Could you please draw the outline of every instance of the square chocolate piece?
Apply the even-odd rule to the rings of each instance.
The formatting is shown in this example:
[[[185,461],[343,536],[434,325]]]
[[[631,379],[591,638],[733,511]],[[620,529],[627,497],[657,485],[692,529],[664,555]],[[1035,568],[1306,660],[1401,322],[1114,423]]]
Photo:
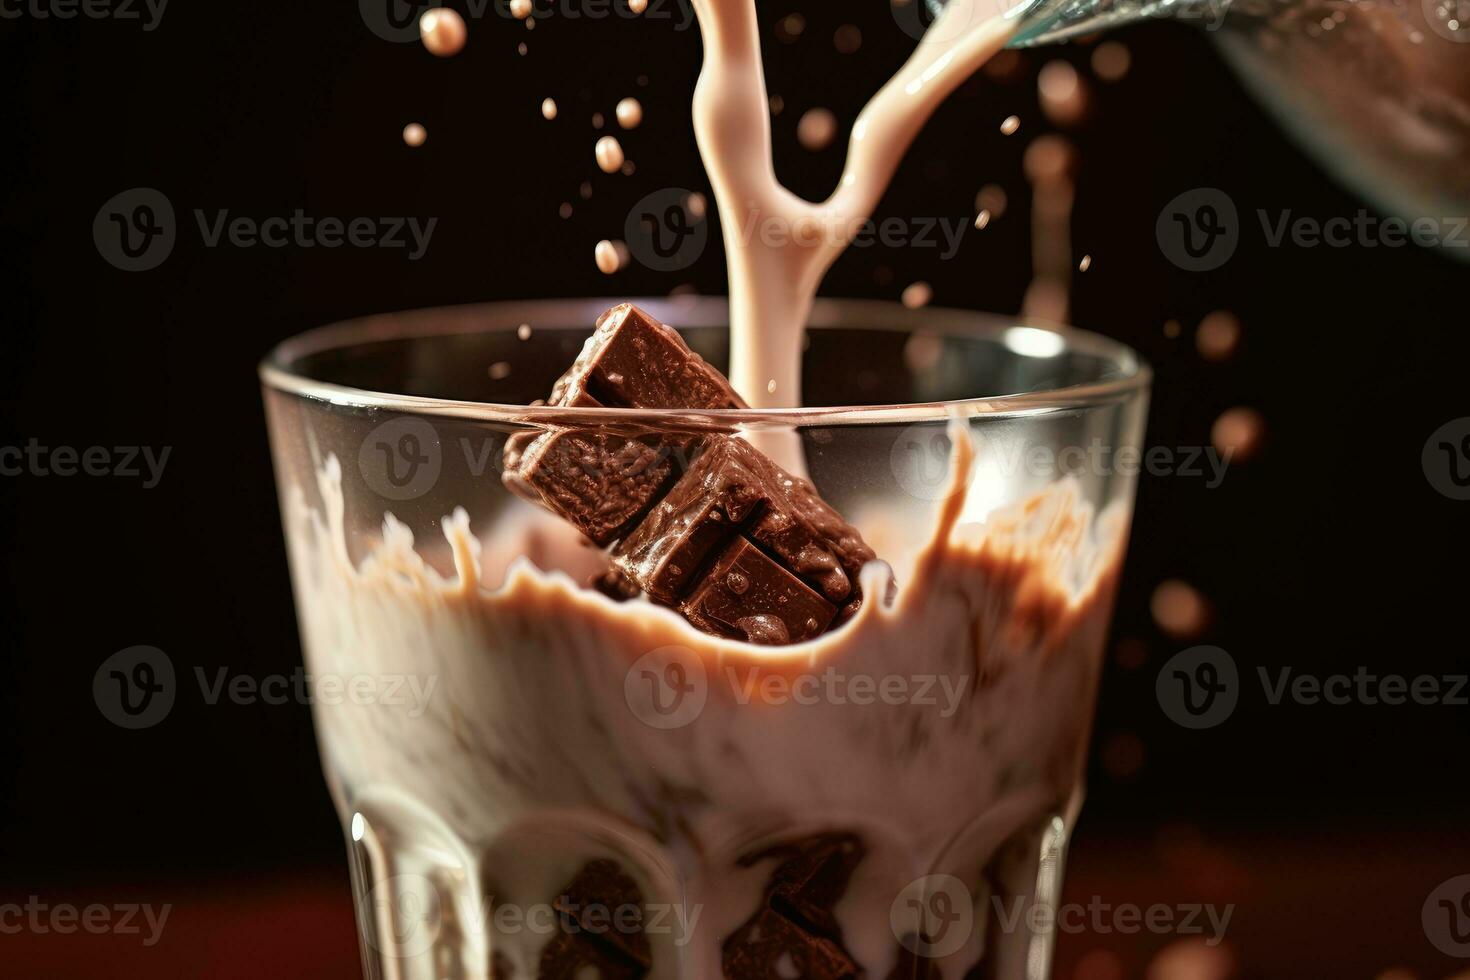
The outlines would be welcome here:
[[[621,434],[603,429],[572,429],[556,432],[512,434],[504,447],[504,483],[517,495],[556,511],[600,546],[613,542],[647,510],[670,480],[699,437],[694,433]],[[681,408],[701,409],[745,407],[745,403],[721,374],[686,346],[677,332],[628,303],[605,312],[574,364],[555,384],[549,405],[574,407]]]

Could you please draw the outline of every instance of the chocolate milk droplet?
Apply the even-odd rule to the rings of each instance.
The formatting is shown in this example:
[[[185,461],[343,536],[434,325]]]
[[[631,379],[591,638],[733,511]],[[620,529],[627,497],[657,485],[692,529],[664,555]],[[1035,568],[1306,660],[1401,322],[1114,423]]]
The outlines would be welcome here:
[[[629,97],[618,102],[615,111],[616,116],[621,127],[626,130],[631,130],[636,128],[640,125],[643,118],[643,110],[641,104],[637,99]]]
[[[615,137],[605,136],[598,140],[595,149],[595,157],[599,167],[605,172],[610,174],[617,173],[621,168],[624,162],[624,155],[621,145]]]
[[[824,108],[818,107],[809,110],[800,118],[797,128],[798,141],[806,149],[813,152],[822,150],[831,145],[835,138],[837,130],[837,122],[832,112]]]
[[[544,118],[549,121],[553,120],[557,117],[558,111],[557,103],[550,97],[544,99],[541,108],[541,112]]]
[[[927,305],[932,300],[932,289],[927,282],[920,281],[913,283],[904,290],[901,297],[903,305],[910,309],[918,309]]]
[[[744,595],[749,589],[749,580],[744,574],[738,571],[731,571],[727,576],[726,581],[726,585],[735,595]]]
[[[1120,81],[1127,73],[1131,64],[1131,55],[1127,47],[1117,41],[1109,41],[1101,44],[1094,50],[1091,60],[1093,70],[1100,79],[1109,82]]]
[[[424,12],[419,21],[421,38],[427,50],[438,57],[450,57],[462,51],[467,39],[467,26],[459,13],[449,8],[434,8]]]
[[[616,247],[610,240],[602,240],[597,243],[594,253],[596,265],[604,274],[612,275],[618,271],[621,265]]]
[[[402,133],[402,137],[405,144],[410,147],[418,147],[423,145],[427,137],[426,129],[420,124],[416,123],[409,123],[404,129]]]

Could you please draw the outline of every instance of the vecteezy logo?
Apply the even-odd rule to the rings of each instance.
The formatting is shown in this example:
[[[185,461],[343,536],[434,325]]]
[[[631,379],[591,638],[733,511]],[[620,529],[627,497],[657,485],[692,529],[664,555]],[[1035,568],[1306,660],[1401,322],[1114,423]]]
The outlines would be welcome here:
[[[432,425],[422,418],[402,417],[386,422],[373,429],[363,441],[359,454],[359,468],[365,480],[375,493],[389,500],[401,501],[417,498],[430,491],[438,481],[442,466],[442,450],[438,434]]]
[[[1193,729],[1207,729],[1221,724],[1231,716],[1238,702],[1240,691],[1238,671],[1233,658],[1222,648],[1211,646],[1197,646],[1178,653],[1164,664],[1156,680],[1156,693],[1160,706],[1169,718],[1183,727]]]
[[[1457,500],[1470,500],[1470,417],[1463,417],[1444,424],[1431,435],[1423,448],[1421,460],[1424,471],[1431,485],[1444,496]]]
[[[909,951],[926,958],[938,958],[948,956],[960,950],[970,938],[974,927],[974,902],[969,890],[961,880],[951,875],[935,874],[917,879],[905,887],[890,907],[890,926],[896,939]]]
[[[945,423],[932,422],[915,424],[904,429],[898,434],[890,453],[890,463],[893,474],[903,490],[917,499],[927,501],[940,501],[965,490],[973,478],[973,466],[963,481],[957,482],[951,479],[952,441]]]
[[[693,265],[703,253],[708,241],[709,225],[702,215],[692,214],[689,207],[692,192],[682,188],[665,188],[649,194],[636,203],[629,212],[625,222],[624,237],[633,258],[645,267],[658,272],[678,271]]]
[[[632,664],[625,677],[624,690],[626,703],[639,720],[653,728],[664,730],[681,728],[691,723],[702,713],[708,698],[708,679],[704,665],[698,654],[684,646],[665,646],[645,654]]]
[[[1426,21],[1431,29],[1439,36],[1458,43],[1470,43],[1470,0],[1423,0],[1423,7]]]
[[[156,647],[140,645],[124,649],[107,658],[94,675],[93,696],[99,710],[112,723],[124,729],[137,730],[152,727],[166,718],[173,706],[177,690],[173,665],[165,653]]]
[[[172,252],[176,241],[177,229],[173,207],[168,198],[158,190],[150,188],[134,188],[115,195],[102,206],[95,217],[93,227],[94,242],[101,256],[114,267],[131,272],[151,270],[164,262]]]
[[[1178,195],[1161,210],[1156,223],[1156,238],[1164,256],[1181,269],[1195,272],[1212,270],[1220,267],[1232,257],[1239,242],[1240,228],[1236,207],[1229,196],[1216,188],[1197,188]]]
[[[414,874],[403,874],[380,880],[370,889],[362,906],[364,914],[371,915],[373,920],[363,932],[371,946],[386,955],[401,959],[416,958],[429,952],[438,936],[442,923],[442,906],[438,890],[429,878]]]
[[[1422,908],[1421,921],[1426,936],[1437,949],[1449,957],[1470,958],[1470,874],[1458,876],[1445,881],[1430,893]]]
[[[401,0],[359,0],[360,17],[371,32],[383,40],[396,43],[413,42],[419,38],[419,20],[425,11],[440,4],[436,2],[419,4],[405,2]]]

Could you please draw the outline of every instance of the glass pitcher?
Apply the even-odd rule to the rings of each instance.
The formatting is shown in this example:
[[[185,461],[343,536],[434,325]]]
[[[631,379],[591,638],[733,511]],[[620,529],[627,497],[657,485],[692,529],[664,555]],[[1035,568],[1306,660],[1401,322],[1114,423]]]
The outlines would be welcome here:
[[[1446,220],[1470,213],[1470,0],[1024,0],[1010,12],[1021,24],[1011,46],[1033,46],[1092,34],[1144,19],[1168,18],[1197,23],[1211,33],[1247,86],[1326,167],[1384,212],[1410,220],[1423,217]],[[925,0],[931,15],[943,8],[943,0]],[[1470,249],[1446,249],[1465,258]]]

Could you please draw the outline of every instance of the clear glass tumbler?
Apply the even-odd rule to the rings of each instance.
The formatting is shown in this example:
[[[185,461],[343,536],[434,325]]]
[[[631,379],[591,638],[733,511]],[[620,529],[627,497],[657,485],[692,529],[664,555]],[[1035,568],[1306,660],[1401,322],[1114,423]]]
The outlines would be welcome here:
[[[1107,626],[1132,514],[1149,372],[1127,348],[1094,335],[968,312],[846,301],[817,304],[804,364],[805,409],[662,411],[538,407],[611,301],[576,300],[500,304],[379,316],[318,330],[280,345],[262,365],[265,400],[323,766],[346,832],[368,978],[634,978],[1047,977],[1062,860],[1076,810]],[[803,645],[756,646],[699,632],[674,612],[605,585],[606,556],[557,518],[507,491],[500,478],[504,446],[512,434],[553,430],[712,439],[736,435],[784,453],[865,537],[881,559],[862,570],[864,602],[850,623]],[[726,363],[725,303],[718,299],[639,300],[717,367]]]

